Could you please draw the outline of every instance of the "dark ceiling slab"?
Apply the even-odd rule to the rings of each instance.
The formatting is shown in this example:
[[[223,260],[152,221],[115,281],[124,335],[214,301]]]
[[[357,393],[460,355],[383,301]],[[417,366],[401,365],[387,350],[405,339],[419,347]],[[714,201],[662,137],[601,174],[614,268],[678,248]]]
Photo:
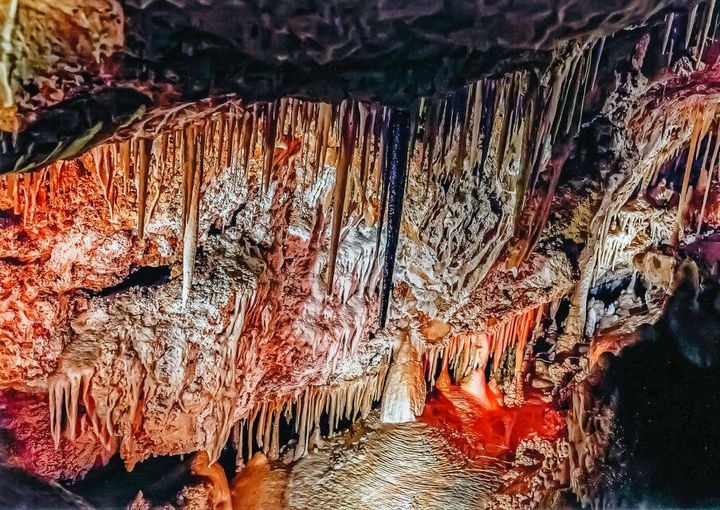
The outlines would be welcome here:
[[[485,1],[439,0],[272,0],[136,1],[126,1],[127,29],[127,48],[122,75],[172,83],[187,99],[232,91],[247,99],[267,99],[290,95],[314,99],[337,100],[348,96],[391,104],[407,103],[420,96],[440,95],[479,77],[504,71],[510,66],[532,66],[542,64],[559,41],[608,34],[643,21],[665,9],[694,3],[669,0],[510,0]]]
[[[650,19],[659,22],[667,9],[686,10],[697,2],[677,0],[489,0],[474,2],[458,0],[333,0],[324,2],[315,0],[174,0],[125,1],[126,44],[119,56],[114,79],[127,85],[139,79],[147,96],[124,88],[82,93],[40,112],[29,112],[32,118],[20,135],[0,134],[0,173],[31,170],[59,158],[76,155],[108,137],[120,126],[137,117],[140,106],[150,108],[176,101],[189,101],[231,93],[248,100],[267,100],[289,96],[334,102],[348,97],[404,107],[421,97],[442,96],[474,80],[520,68],[545,69],[560,41],[602,36]]]

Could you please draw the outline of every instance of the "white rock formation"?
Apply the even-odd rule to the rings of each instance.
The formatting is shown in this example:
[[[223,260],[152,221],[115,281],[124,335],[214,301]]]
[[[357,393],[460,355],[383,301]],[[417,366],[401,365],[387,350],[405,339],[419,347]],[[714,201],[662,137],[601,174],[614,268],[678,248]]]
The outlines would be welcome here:
[[[398,423],[411,422],[422,413],[425,404],[426,386],[421,355],[409,340],[406,332],[400,332],[400,346],[389,370],[382,401],[380,418],[383,423]]]

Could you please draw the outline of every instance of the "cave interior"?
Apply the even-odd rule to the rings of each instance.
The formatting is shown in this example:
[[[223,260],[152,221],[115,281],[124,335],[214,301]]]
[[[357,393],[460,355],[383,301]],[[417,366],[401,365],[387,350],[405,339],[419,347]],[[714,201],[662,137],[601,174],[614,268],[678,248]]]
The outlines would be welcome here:
[[[0,509],[422,510],[616,508],[720,508],[720,104],[720,6],[713,0],[59,0],[0,0]]]

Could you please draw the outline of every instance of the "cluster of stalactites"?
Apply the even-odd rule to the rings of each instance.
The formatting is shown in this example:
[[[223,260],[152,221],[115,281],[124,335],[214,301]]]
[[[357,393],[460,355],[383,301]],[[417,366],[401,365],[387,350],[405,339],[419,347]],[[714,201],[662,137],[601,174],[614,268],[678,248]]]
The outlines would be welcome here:
[[[232,164],[232,151],[224,145],[233,141],[232,135],[226,140],[222,132],[217,136],[214,130],[222,130],[226,125],[226,119],[220,118],[196,124],[192,124],[169,133],[163,133],[154,139],[142,137],[97,147],[92,152],[94,163],[92,167],[108,205],[110,216],[115,216],[120,196],[127,197],[131,192],[131,184],[134,183],[136,210],[136,221],[138,237],[142,239],[145,235],[147,226],[155,211],[163,191],[178,169],[182,174],[181,228],[183,244],[183,275],[182,298],[184,304],[189,297],[196,252],[200,206],[200,193],[203,176],[207,166],[216,172],[225,164]],[[219,140],[219,144],[205,144],[209,140]]]
[[[66,164],[61,161],[47,166],[40,170],[25,174],[6,174],[0,183],[0,210],[9,211],[24,224],[32,223],[38,211],[47,208],[49,204],[53,202],[63,187],[62,177]]]
[[[698,63],[701,61],[710,39],[714,41],[720,19],[720,13],[715,11],[716,0],[708,0],[694,4],[688,13],[685,27],[678,26],[678,21],[675,12],[667,13],[665,20],[665,28],[662,45],[663,54],[667,54],[667,66],[672,63],[673,55],[683,49],[695,48]],[[678,32],[684,28],[685,34],[684,40],[678,36]]]
[[[679,190],[675,190],[678,194],[678,204],[672,242],[676,246],[681,240],[684,231],[694,218],[695,234],[699,235],[703,227],[705,212],[712,181],[720,165],[720,124],[716,120],[719,112],[717,104],[702,103],[694,106],[684,118],[684,123],[680,128],[681,133],[690,132],[690,139],[685,160],[681,161],[679,156],[686,147],[678,144],[674,152],[667,158],[655,158],[653,164],[649,166],[643,178],[642,189],[645,194],[651,186],[657,186],[661,177],[660,173],[668,163],[678,166],[682,165],[682,183]],[[656,147],[660,140],[672,139],[676,128],[668,123],[656,123],[652,126],[648,126],[645,132],[641,134],[649,147]],[[698,211],[691,210],[693,196],[700,190],[704,197]],[[700,167],[700,173],[696,183],[692,186],[691,175],[698,162]]]
[[[280,420],[284,418],[288,423],[294,423],[294,429],[298,437],[293,458],[298,459],[307,453],[311,435],[319,430],[321,418],[325,412],[328,417],[330,433],[336,431],[342,419],[353,420],[366,417],[372,409],[372,404],[381,398],[387,370],[387,366],[384,362],[376,373],[357,379],[326,386],[310,386],[295,396],[265,402],[257,407],[244,419],[236,423],[233,430],[233,439],[236,449],[238,470],[243,466],[245,458],[252,458],[255,443],[271,459],[277,459],[280,451]],[[220,451],[208,453],[213,461],[217,459]]]
[[[51,432],[56,448],[60,446],[63,427],[68,438],[74,440],[86,432],[91,432],[104,448],[104,454],[108,455],[113,452],[116,445],[115,440],[119,433],[114,419],[113,412],[121,397],[118,393],[112,392],[97,402],[91,391],[92,381],[95,372],[93,368],[71,369],[66,368],[62,373],[58,372],[48,377],[48,397]],[[126,410],[134,427],[139,425],[142,419],[141,410],[142,405],[141,398],[144,380],[137,366],[130,366],[127,374],[128,386],[124,391],[126,400],[122,403],[128,406]],[[123,441],[127,442],[133,439],[126,436]]]
[[[50,422],[51,433],[57,449],[60,445],[62,430],[65,421],[65,430],[69,439],[74,440],[89,429],[96,436],[107,452],[112,450],[115,430],[110,417],[110,412],[106,414],[105,419],[97,412],[95,402],[90,391],[90,386],[93,373],[90,369],[59,375],[49,376],[48,383]],[[85,412],[81,416],[79,412],[81,405]]]
[[[63,429],[68,438],[73,440],[86,431],[92,432],[108,453],[115,450],[115,438],[121,439],[121,450],[129,450],[135,433],[142,428],[148,393],[156,382],[146,372],[139,360],[123,364],[123,384],[116,384],[104,391],[91,392],[96,369],[93,364],[98,355],[95,339],[87,341],[78,340],[70,344],[59,360],[57,371],[48,377],[48,397],[51,431],[56,447],[60,445]],[[219,372],[222,376],[219,387],[215,389],[215,397],[211,402],[217,426],[216,430],[203,429],[212,443],[207,450],[217,457],[227,441],[234,421],[233,416],[237,406],[236,401],[227,395],[235,394],[237,367],[245,352],[239,345],[245,322],[246,312],[253,302],[253,294],[236,292],[233,313],[223,333],[226,348],[219,364]],[[171,408],[172,402],[165,400],[164,404]],[[129,423],[129,430],[123,427]]]
[[[304,186],[312,185],[327,164],[336,168],[332,227],[328,268],[328,291],[332,290],[341,229],[348,216],[363,217],[369,222],[386,223],[385,267],[381,300],[381,324],[385,322],[392,285],[393,267],[398,244],[405,192],[416,141],[422,141],[418,167],[418,178],[439,182],[458,177],[466,167],[477,176],[488,172],[498,176],[507,170],[503,164],[511,142],[521,135],[521,174],[516,184],[518,213],[528,187],[534,187],[533,172],[538,173],[546,144],[563,133],[575,133],[581,122],[583,100],[590,76],[594,75],[602,52],[592,44],[553,66],[548,84],[541,87],[529,72],[516,72],[495,80],[482,80],[462,88],[443,100],[424,100],[411,112],[348,100],[336,105],[283,98],[274,102],[246,104],[233,99],[190,121],[168,114],[151,129],[144,123],[144,133],[123,141],[107,143],[93,150],[94,170],[112,216],[118,211],[118,199],[135,193],[137,232],[142,238],[168,180],[179,171],[182,175],[183,302],[188,299],[193,275],[203,184],[227,167],[250,174],[250,160],[259,159],[259,190],[268,191],[271,181],[284,177],[280,170],[293,166],[302,169]],[[33,201],[24,199],[25,208]]]
[[[717,104],[702,102],[690,108],[689,114],[685,116],[685,123],[681,128],[681,132],[685,132],[689,127],[691,131],[689,150],[684,165],[684,170],[677,211],[677,216],[672,241],[676,245],[680,242],[684,229],[687,225],[690,205],[695,191],[690,183],[693,166],[700,157],[700,177],[695,187],[703,193],[703,200],[695,219],[695,232],[698,236],[703,228],[704,217],[711,181],[720,161],[720,125],[716,120],[718,113]],[[695,48],[696,61],[699,66],[708,47],[708,42],[715,40],[718,26],[720,22],[720,13],[716,8],[716,0],[708,0],[694,4],[688,12],[685,27],[678,26],[679,22],[675,12],[667,13],[665,21],[665,29],[662,44],[662,52],[668,56],[668,66],[672,61],[674,52],[681,50],[677,45],[681,45],[686,49]],[[644,130],[641,136],[649,147],[656,147],[659,140],[672,139],[674,126],[667,122],[659,123],[644,122]],[[643,180],[643,188],[646,192],[649,186],[657,183],[658,173],[667,161],[656,158],[655,163],[647,171]],[[668,159],[673,160],[677,158],[681,147]],[[678,36],[683,28],[685,33],[684,40]]]
[[[545,305],[538,305],[506,318],[483,333],[453,336],[447,344],[429,347],[427,354],[426,376],[432,386],[436,384],[436,372],[439,361],[442,366],[441,373],[444,378],[450,368],[453,372],[456,380],[460,381],[475,371],[484,371],[491,360],[493,373],[498,370],[505,354],[514,348],[515,354],[513,370],[516,383],[520,383],[525,357],[526,347],[541,324],[544,316]]]
[[[680,193],[675,230],[673,234],[673,243],[678,244],[680,236],[680,231],[685,223],[688,210],[694,191],[690,185],[690,179],[694,161],[700,156],[701,140],[706,137],[705,149],[702,154],[700,179],[698,184],[705,185],[704,195],[700,211],[697,220],[697,233],[701,232],[704,214],[713,173],[718,166],[720,153],[718,149],[720,145],[720,123],[714,122],[718,113],[717,105],[713,108],[702,107],[697,110],[696,114],[690,120],[693,124],[688,155],[683,176],[682,186]],[[711,144],[714,148],[709,158]],[[712,133],[711,127],[715,123]]]

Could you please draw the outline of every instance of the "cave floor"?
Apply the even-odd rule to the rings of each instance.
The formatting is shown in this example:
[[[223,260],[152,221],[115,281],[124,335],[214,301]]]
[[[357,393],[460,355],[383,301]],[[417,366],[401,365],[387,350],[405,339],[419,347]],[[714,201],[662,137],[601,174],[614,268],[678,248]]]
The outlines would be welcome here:
[[[434,509],[453,510],[497,508],[510,488],[519,484],[526,488],[527,478],[512,475],[520,466],[521,475],[532,474],[532,465],[518,466],[517,453],[522,442],[533,437],[553,441],[564,433],[564,420],[552,405],[532,396],[519,406],[504,407],[496,402],[491,406],[454,384],[430,392],[422,415],[414,422],[394,424],[382,423],[379,409],[329,438],[320,435],[320,427],[310,436],[308,454],[294,461],[294,441],[285,447],[278,460],[270,461],[261,453],[256,453],[234,477],[234,448],[227,446],[218,467],[219,477],[211,479],[191,474],[191,457],[164,457],[141,462],[131,474],[126,472],[119,458],[94,472],[86,480],[67,487],[99,507],[124,507],[139,493],[154,503],[171,502],[177,490],[179,507],[193,510],[206,506],[208,494],[216,501],[223,500],[236,509],[259,510],[381,509],[386,510]]]
[[[328,508],[357,509],[377,508],[390,509],[471,509],[485,508],[493,494],[499,489],[503,472],[508,468],[501,460],[471,460],[453,446],[441,430],[422,422],[395,424],[382,424],[376,411],[363,423],[357,424],[343,434],[330,439],[317,441],[315,447],[306,457],[290,465],[251,461],[233,482],[234,496],[248,509],[279,509],[290,508],[299,510]]]
[[[512,468],[516,448],[521,441],[532,436],[555,439],[563,428],[559,414],[543,402],[531,401],[514,408],[481,409],[475,400],[456,386],[441,392],[434,392],[427,402],[424,414],[415,422],[396,424],[381,423],[378,410],[344,432],[328,439],[313,437],[308,455],[296,462],[269,462],[261,455],[254,457],[231,482],[234,508],[313,510],[326,508],[403,510],[410,509],[451,509],[456,510],[493,508],[497,503],[496,497],[505,487],[506,476]]]

